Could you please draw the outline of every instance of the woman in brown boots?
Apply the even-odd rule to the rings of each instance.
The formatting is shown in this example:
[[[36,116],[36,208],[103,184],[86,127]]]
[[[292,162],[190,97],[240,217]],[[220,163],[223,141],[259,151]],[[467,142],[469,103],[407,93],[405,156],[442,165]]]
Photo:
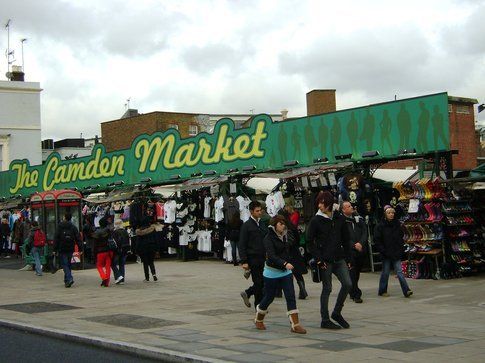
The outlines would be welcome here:
[[[297,308],[292,275],[293,265],[288,262],[289,258],[289,246],[286,236],[287,229],[286,220],[283,216],[278,215],[271,219],[268,233],[264,239],[264,245],[266,253],[266,259],[263,273],[264,281],[264,295],[262,300],[256,308],[256,313],[255,324],[257,329],[262,330],[266,329],[263,321],[269,306],[274,300],[276,292],[282,289],[284,293],[286,301],[288,313],[291,325],[291,332],[302,334],[306,334],[306,330],[300,325]]]

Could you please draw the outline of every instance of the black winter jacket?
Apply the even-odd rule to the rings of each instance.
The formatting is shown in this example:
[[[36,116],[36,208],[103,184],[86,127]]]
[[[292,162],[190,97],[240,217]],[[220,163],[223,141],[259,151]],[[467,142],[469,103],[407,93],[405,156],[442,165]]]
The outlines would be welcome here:
[[[285,234],[282,240],[276,233],[273,227],[268,227],[268,232],[263,241],[266,255],[266,264],[270,267],[281,270],[286,271],[285,263],[289,262],[290,257],[289,250],[290,246]]]
[[[394,260],[400,260],[403,254],[404,250],[404,244],[403,237],[404,233],[398,220],[389,221],[383,220],[377,224],[374,230],[374,239],[375,249],[380,252],[383,257]]]
[[[350,246],[351,254],[354,257],[364,254],[368,243],[367,236],[368,235],[367,231],[367,227],[365,223],[363,218],[359,216],[357,217],[353,216],[347,217],[343,215],[346,225],[348,229]],[[361,252],[357,251],[354,246],[358,242],[361,244],[363,248]],[[357,223],[356,218],[359,218]]]
[[[54,251],[59,252],[69,253],[73,253],[75,248],[76,243],[80,249],[81,247],[80,242],[81,238],[77,227],[73,225],[70,221],[63,221],[59,223],[55,236],[54,241]]]
[[[7,237],[9,236],[11,231],[10,230],[9,224],[1,223],[0,226],[0,237]]]
[[[250,218],[241,227],[240,235],[238,243],[238,248],[241,260],[241,263],[247,263],[248,259],[248,256],[258,256],[265,257],[265,250],[263,242],[264,237],[267,233],[267,229],[262,225],[261,220],[259,226],[257,224],[254,219]]]
[[[141,227],[136,229],[137,241],[136,249],[138,254],[154,253],[159,250],[159,245],[156,239],[155,228],[154,226],[150,226],[146,227]]]
[[[127,253],[131,250],[130,243],[130,238],[128,232],[123,228],[117,228],[119,229],[115,229],[112,233],[113,238],[117,244],[119,252]]]
[[[338,213],[333,212],[333,219],[324,217],[318,213],[311,219],[306,231],[308,245],[310,252],[317,261],[318,262],[328,262],[332,263],[337,261],[343,259],[348,263],[350,262],[350,246],[348,230],[344,218]]]
[[[97,230],[93,233],[92,237],[94,241],[94,251],[93,251],[95,255],[99,253],[106,252],[110,251],[108,244],[108,239],[109,239],[111,235],[111,231],[108,227],[104,227]]]

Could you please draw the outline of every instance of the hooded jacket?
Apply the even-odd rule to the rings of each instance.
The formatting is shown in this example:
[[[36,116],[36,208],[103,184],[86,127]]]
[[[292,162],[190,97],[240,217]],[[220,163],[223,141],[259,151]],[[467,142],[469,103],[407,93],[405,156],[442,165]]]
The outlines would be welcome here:
[[[348,264],[350,261],[350,246],[348,230],[343,217],[338,213],[334,212],[332,218],[328,217],[320,211],[311,219],[307,228],[306,235],[310,252],[318,262],[327,262],[332,263],[344,259]]]
[[[404,234],[399,221],[395,219],[391,221],[384,219],[377,224],[374,230],[374,239],[375,249],[385,258],[393,260],[400,260],[404,252],[404,243],[403,238]]]
[[[137,244],[136,248],[138,254],[142,254],[146,253],[155,252],[159,250],[159,246],[155,237],[155,226],[145,226],[137,229],[136,228]]]
[[[79,249],[81,248],[80,244],[81,238],[78,229],[69,221],[63,221],[59,223],[55,236],[54,241],[54,251],[58,252],[69,253],[73,253],[75,249],[75,244],[77,244]]]
[[[111,234],[111,233],[110,229],[106,226],[97,230],[93,233],[92,237],[94,241],[94,251],[93,251],[95,255],[99,253],[106,252],[110,251],[108,244],[108,239],[110,238]]]

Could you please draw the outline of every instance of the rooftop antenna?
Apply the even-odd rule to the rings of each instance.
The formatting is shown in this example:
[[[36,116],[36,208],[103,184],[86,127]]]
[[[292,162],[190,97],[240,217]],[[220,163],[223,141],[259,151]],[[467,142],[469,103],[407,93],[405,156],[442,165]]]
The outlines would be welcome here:
[[[130,108],[130,103],[131,97],[127,99],[125,105],[124,105],[127,110],[131,109]]]
[[[6,55],[8,67],[7,69],[7,73],[10,73],[10,65],[16,60],[14,59],[11,60],[11,56],[13,59],[14,55],[14,50],[10,51],[9,41],[10,37],[10,27],[11,19],[9,19],[6,24],[5,27],[7,30],[7,46]]]
[[[27,40],[27,38],[22,38],[21,41],[21,48],[22,64],[22,71],[25,75],[24,57],[24,42],[28,41]]]
[[[250,109],[250,113],[253,114],[254,114],[254,109]]]

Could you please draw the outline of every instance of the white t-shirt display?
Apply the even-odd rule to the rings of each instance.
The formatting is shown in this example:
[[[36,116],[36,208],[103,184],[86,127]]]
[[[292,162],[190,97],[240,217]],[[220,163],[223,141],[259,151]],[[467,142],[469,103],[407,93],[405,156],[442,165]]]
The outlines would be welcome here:
[[[212,231],[206,230],[201,230],[197,232],[198,244],[198,250],[202,252],[211,252],[211,237]]]
[[[266,198],[266,203],[267,213],[272,217],[276,216],[279,210],[281,210],[285,205],[284,199],[282,193],[278,191],[274,193],[270,193]]]
[[[250,217],[249,205],[251,202],[250,198],[239,196],[236,198],[239,203],[240,219],[244,222],[246,222]]]
[[[224,218],[223,208],[224,204],[224,199],[221,195],[216,201],[214,204],[215,214],[215,222],[219,222],[223,220]]]
[[[212,198],[210,196],[206,196],[204,199],[204,218],[210,218],[210,202]]]
[[[175,222],[176,210],[176,201],[172,200],[168,200],[170,201],[165,202],[163,207],[164,209],[164,222],[167,223],[173,223]]]

